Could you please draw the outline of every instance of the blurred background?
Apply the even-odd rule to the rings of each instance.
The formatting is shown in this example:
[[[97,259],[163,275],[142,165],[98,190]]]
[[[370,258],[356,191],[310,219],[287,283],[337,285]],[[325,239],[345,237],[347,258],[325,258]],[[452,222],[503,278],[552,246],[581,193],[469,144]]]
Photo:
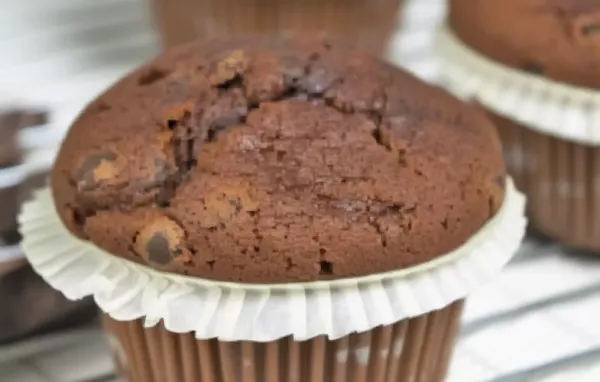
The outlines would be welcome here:
[[[164,47],[200,36],[273,33],[279,31],[327,30],[331,34],[344,37],[433,83],[439,81],[433,46],[436,31],[444,19],[446,5],[442,0],[343,0],[320,1],[252,0],[101,0],[3,0],[0,12],[0,201],[0,381],[51,382],[116,381],[107,343],[101,333],[92,301],[69,302],[44,284],[22,258],[16,226],[16,217],[19,206],[35,188],[43,186],[62,137],[82,107],[117,79],[156,54]],[[600,381],[600,257],[568,249],[547,239],[529,237],[504,275],[468,300],[461,333],[449,376],[449,381]]]

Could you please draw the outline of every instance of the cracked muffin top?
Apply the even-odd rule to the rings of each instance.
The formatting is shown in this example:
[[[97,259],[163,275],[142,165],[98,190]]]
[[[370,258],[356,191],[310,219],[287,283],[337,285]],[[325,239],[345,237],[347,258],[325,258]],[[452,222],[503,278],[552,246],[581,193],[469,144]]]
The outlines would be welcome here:
[[[559,81],[578,86],[600,89],[600,0],[450,0],[450,26],[460,39],[480,53],[508,66]]]
[[[217,280],[262,283],[326,280],[400,269],[427,262],[460,246],[491,218],[503,202],[505,174],[500,145],[493,126],[480,111],[376,59],[321,39],[281,39],[196,42],[171,50],[127,76],[90,104],[72,126],[59,154],[52,178],[53,193],[58,212],[69,231],[115,255],[163,271]]]

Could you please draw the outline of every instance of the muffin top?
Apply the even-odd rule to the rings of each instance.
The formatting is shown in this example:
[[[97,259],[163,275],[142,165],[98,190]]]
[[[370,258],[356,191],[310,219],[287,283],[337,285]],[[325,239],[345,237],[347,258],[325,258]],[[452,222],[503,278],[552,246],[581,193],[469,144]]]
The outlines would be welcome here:
[[[115,255],[163,271],[217,280],[262,283],[309,281],[358,276],[404,268],[426,262],[459,247],[493,216],[503,201],[505,173],[499,141],[492,125],[480,111],[372,57],[321,39],[296,39],[282,37],[263,40],[247,39],[191,43],[171,50],[121,80],[82,111],[63,143],[53,172],[52,185],[57,210],[69,231]]]
[[[600,88],[600,1],[596,0],[469,0],[450,0],[450,25],[459,38],[474,49],[487,56],[506,65],[558,81],[584,87]]]

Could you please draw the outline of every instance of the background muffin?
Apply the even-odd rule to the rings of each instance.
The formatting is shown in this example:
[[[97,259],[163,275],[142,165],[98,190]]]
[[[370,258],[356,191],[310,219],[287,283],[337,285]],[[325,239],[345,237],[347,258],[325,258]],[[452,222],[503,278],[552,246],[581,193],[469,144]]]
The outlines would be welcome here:
[[[328,0],[324,1],[314,0],[262,0],[258,1],[222,0],[154,0],[155,15],[161,31],[164,46],[169,47],[198,38],[217,37],[231,37],[252,35],[265,36],[285,32],[294,32],[301,35],[308,33],[324,32],[332,36],[345,39],[363,48],[384,54],[387,41],[397,26],[402,0],[379,0],[375,1],[359,0]]]
[[[596,179],[600,170],[599,164],[597,111],[600,107],[595,89],[600,85],[598,65],[600,58],[600,35],[596,33],[600,20],[600,3],[592,1],[532,0],[525,1],[479,2],[452,0],[450,4],[449,27],[438,45],[446,61],[444,71],[451,89],[467,97],[473,97],[487,109],[497,125],[503,142],[508,170],[514,176],[518,187],[528,194],[532,225],[538,230],[576,248],[595,250],[600,248],[598,223],[600,200],[600,188]]]
[[[449,24],[456,36],[473,49],[493,60],[516,69],[542,76],[558,81],[583,87],[600,88],[600,17],[600,3],[592,0],[528,0],[488,1],[450,0]]]

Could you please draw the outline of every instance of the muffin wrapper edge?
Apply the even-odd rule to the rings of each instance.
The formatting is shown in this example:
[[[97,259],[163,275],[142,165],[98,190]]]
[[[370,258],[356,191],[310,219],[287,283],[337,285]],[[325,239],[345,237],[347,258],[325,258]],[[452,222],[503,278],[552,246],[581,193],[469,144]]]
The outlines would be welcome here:
[[[321,335],[333,340],[355,333],[359,333],[438,310],[462,299],[479,286],[497,274],[517,250],[525,231],[524,198],[508,179],[505,200],[499,211],[485,226],[460,248],[433,261],[407,269],[355,278],[304,283],[261,285],[220,282],[162,273],[111,255],[69,233],[59,220],[49,189],[38,192],[33,200],[25,205],[20,216],[20,228],[24,238],[23,249],[35,270],[54,287],[73,300],[93,295],[98,306],[115,320],[128,321],[143,319],[146,327],[153,327],[161,321],[170,333],[194,332],[197,339],[218,339],[224,341],[243,341],[266,342],[288,337],[301,342]]]
[[[476,52],[466,45],[446,26],[441,29],[436,40],[436,50],[439,57],[442,81],[446,88],[459,97],[465,99],[474,99],[488,109],[522,124],[533,130],[567,140],[589,145],[600,145],[600,91],[578,87],[558,82],[536,75],[502,65]]]

